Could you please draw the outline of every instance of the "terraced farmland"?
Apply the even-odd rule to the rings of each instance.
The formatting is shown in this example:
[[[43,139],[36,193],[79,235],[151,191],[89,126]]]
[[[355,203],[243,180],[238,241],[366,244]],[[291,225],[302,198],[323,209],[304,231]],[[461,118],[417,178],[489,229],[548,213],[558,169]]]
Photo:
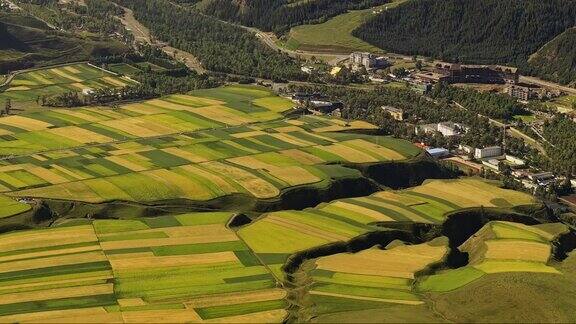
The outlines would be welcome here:
[[[57,94],[72,91],[79,92],[90,89],[109,88],[117,88],[136,83],[132,80],[97,68],[88,64],[81,63],[52,68],[40,69],[19,74],[11,81],[8,87],[4,92],[0,93],[0,100],[9,99],[16,101],[36,101],[40,96]]]
[[[469,262],[468,266],[454,270],[448,270],[422,279],[418,286],[419,291],[434,292],[445,292],[457,289],[487,275],[498,273],[517,272],[532,272],[560,274],[558,270],[548,264],[552,257],[552,242],[560,235],[569,231],[567,226],[563,224],[550,224],[530,226],[515,223],[503,222],[490,222],[458,248],[469,255]]]
[[[331,243],[347,242],[369,232],[386,231],[386,224],[413,223],[442,224],[450,213],[472,207],[512,208],[535,203],[530,196],[497,187],[481,179],[468,178],[456,180],[434,180],[410,189],[395,191],[382,191],[367,197],[341,199],[301,211],[281,211],[264,214],[260,219],[235,231],[225,226],[232,214],[228,212],[192,213],[133,220],[73,220],[51,229],[14,232],[0,236],[0,321],[76,321],[85,315],[99,322],[137,322],[236,321],[279,322],[287,318],[294,296],[289,297],[290,289],[279,288],[288,280],[283,268],[290,255]],[[422,276],[432,265],[444,263],[448,252],[448,240],[443,236],[422,244],[407,245],[395,240],[386,247],[375,247],[355,253],[337,253],[309,260],[313,269],[307,270],[308,282],[298,310],[309,320],[312,316],[324,321],[352,319],[359,314],[372,314],[398,320],[439,321],[427,308],[425,293],[442,291],[451,285],[455,289],[482,276],[511,271],[521,272],[534,271],[559,274],[558,270],[548,264],[551,254],[551,242],[568,230],[564,225],[554,224],[531,226],[505,222],[491,222],[459,248],[470,254],[469,264],[463,268],[435,272],[430,276]],[[469,197],[451,194],[473,189],[475,194]]]
[[[202,214],[186,214],[134,221],[102,220],[91,223],[43,230],[27,231],[3,235],[0,245],[2,247],[0,273],[0,322],[50,321],[55,322],[79,321],[140,323],[144,322],[239,321],[279,322],[285,315],[284,291],[277,288],[273,277],[231,230],[224,226],[232,214],[226,213],[206,213]]]
[[[278,273],[290,254],[322,245],[340,241],[346,241],[369,232],[379,230],[374,224],[380,224],[400,222],[441,224],[451,212],[472,207],[510,207],[533,204],[534,200],[528,195],[514,191],[501,189],[480,179],[468,178],[457,180],[431,180],[420,186],[400,191],[382,191],[366,197],[344,199],[338,200],[301,211],[281,211],[267,214],[257,221],[239,230],[239,234],[254,251]],[[456,192],[475,192],[472,196],[455,195]]]

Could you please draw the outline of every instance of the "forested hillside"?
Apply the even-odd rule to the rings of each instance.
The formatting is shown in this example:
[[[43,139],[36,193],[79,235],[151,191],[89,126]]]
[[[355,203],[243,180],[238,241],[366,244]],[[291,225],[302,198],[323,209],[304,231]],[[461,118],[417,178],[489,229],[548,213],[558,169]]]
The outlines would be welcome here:
[[[567,84],[572,82],[576,82],[576,28],[571,28],[555,38],[550,42],[544,46],[529,58],[529,67],[531,72],[544,77],[544,78]]]
[[[329,18],[353,9],[364,9],[389,2],[389,0],[277,0],[204,0],[198,6],[199,9],[208,14],[222,19],[239,23],[243,25],[256,27],[266,31],[273,31],[277,33],[282,33],[288,31],[291,27],[302,24],[319,23],[324,21]]]
[[[576,25],[576,1],[568,0],[448,0],[442,1],[428,0],[409,2],[392,10],[385,11],[354,31],[354,35],[372,44],[387,50],[407,54],[421,54],[447,60],[468,63],[494,63],[511,64],[528,71],[528,58],[545,44],[567,29]]]
[[[298,65],[287,56],[271,50],[264,45],[251,33],[241,28],[198,13],[190,9],[175,5],[165,0],[115,0],[120,4],[133,10],[136,18],[150,29],[151,33],[160,40],[168,42],[174,47],[191,53],[198,58],[206,69],[221,72],[276,79],[296,79],[304,77]]]
[[[86,36],[82,37],[68,33],[52,30],[42,22],[32,17],[19,14],[0,14],[0,73],[6,73],[14,70],[38,66],[85,60],[96,57],[118,54],[127,51],[127,47],[116,41],[95,36]]]

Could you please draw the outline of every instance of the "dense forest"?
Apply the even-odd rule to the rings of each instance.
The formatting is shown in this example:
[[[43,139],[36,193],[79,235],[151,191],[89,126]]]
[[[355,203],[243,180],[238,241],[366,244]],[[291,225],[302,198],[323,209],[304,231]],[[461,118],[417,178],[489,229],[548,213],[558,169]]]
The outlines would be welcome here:
[[[389,0],[302,0],[298,1],[282,0],[246,0],[242,1],[232,0],[205,0],[198,5],[199,9],[208,14],[228,21],[232,21],[240,24],[259,28],[266,31],[273,31],[278,34],[286,32],[292,27],[303,24],[319,23],[323,22],[329,18],[348,11],[348,10],[363,9],[383,4],[389,2]]]
[[[507,121],[512,120],[515,115],[527,115],[530,113],[516,99],[506,95],[497,94],[493,93],[479,92],[472,89],[463,89],[442,84],[438,84],[431,93],[432,97],[437,99],[442,98],[447,100],[456,102],[472,112],[495,119]]]
[[[550,80],[556,81],[565,84],[576,83],[576,28],[571,28],[555,38],[550,42],[544,46],[529,59],[528,71],[532,74],[538,75]]]
[[[394,9],[383,12],[354,31],[354,35],[372,44],[387,50],[407,54],[420,54],[446,60],[467,63],[497,63],[514,65],[525,71],[529,70],[528,63],[529,56],[555,37],[576,24],[576,1],[568,0],[447,0],[441,1],[431,0],[409,1]],[[563,63],[558,69],[570,67]]]
[[[133,10],[136,18],[150,29],[151,33],[157,38],[170,44],[174,47],[191,53],[198,58],[206,69],[221,72],[254,76],[279,80],[305,78],[298,65],[292,59],[285,55],[271,50],[264,45],[251,33],[241,28],[202,14],[190,9],[173,4],[165,0],[114,0],[119,4]]]

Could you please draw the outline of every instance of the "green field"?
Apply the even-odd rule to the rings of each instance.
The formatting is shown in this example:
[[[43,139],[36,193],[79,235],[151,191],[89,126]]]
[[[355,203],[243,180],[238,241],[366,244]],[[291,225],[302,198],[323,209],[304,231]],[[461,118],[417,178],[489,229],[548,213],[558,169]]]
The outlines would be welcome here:
[[[355,51],[382,52],[382,50],[367,43],[353,36],[352,31],[358,27],[373,15],[373,10],[386,10],[386,8],[392,8],[407,0],[398,0],[388,4],[371,9],[354,11],[334,17],[323,23],[311,25],[305,25],[294,27],[290,32],[288,40],[285,45],[288,49],[316,52],[345,53],[349,53]]]
[[[13,199],[3,195],[0,195],[0,218],[8,217],[22,213],[31,209],[31,208],[28,204],[18,202]]]
[[[176,95],[125,105],[113,110],[104,108],[58,109],[36,113],[0,118],[0,154],[5,158],[0,163],[0,191],[7,195],[72,200],[95,203],[113,201],[157,202],[180,198],[196,201],[204,201],[236,194],[241,194],[260,199],[277,198],[285,189],[305,185],[325,188],[335,179],[362,177],[359,171],[339,165],[326,165],[346,163],[355,164],[408,160],[421,152],[406,141],[384,137],[345,133],[339,131],[374,129],[373,125],[359,121],[346,122],[342,120],[313,116],[305,116],[298,119],[283,119],[282,113],[292,108],[293,102],[274,95],[267,88],[248,86],[230,86],[223,88],[195,91],[187,95]]]
[[[38,69],[16,75],[5,90],[0,93],[0,102],[6,99],[10,99],[16,102],[36,102],[40,97],[53,95],[71,91],[79,92],[102,88],[114,88],[123,87],[136,82],[128,78],[119,76],[113,73],[102,70],[88,64],[72,64],[53,68]]]

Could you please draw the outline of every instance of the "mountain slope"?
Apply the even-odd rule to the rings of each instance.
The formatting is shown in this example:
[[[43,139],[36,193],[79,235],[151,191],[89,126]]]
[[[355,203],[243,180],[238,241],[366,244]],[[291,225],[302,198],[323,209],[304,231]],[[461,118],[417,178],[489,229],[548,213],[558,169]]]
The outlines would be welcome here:
[[[355,31],[354,35],[374,45],[387,50],[408,54],[422,54],[448,60],[465,62],[513,64],[521,67],[525,66],[529,56],[549,41],[569,28],[576,25],[576,1],[566,0],[448,0],[443,1],[429,0],[421,0],[409,2],[394,9],[382,12]]]
[[[545,45],[530,57],[529,62],[530,71],[534,74],[538,75],[550,80],[565,84],[576,83],[576,28],[570,28]]]
[[[316,23],[322,22],[329,18],[353,9],[363,9],[383,4],[389,2],[389,0],[205,0],[198,4],[197,8],[205,13],[221,19],[259,28],[263,30],[281,33],[288,31],[291,27],[303,24]]]

